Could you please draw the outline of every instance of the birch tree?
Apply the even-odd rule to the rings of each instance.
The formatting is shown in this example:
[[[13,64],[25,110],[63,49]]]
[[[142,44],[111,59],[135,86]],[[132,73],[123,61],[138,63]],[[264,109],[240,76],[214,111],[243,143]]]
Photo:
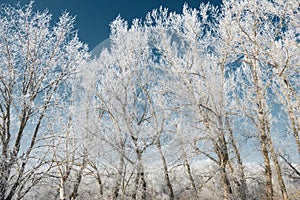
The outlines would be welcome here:
[[[228,85],[226,77],[226,54],[219,50],[222,42],[217,39],[217,27],[215,23],[218,21],[217,12],[213,6],[207,5],[202,5],[199,10],[193,9],[189,9],[186,4],[183,9],[183,14],[178,14],[172,13],[168,14],[166,10],[154,11],[148,18],[150,24],[154,24],[154,36],[155,46],[161,54],[162,60],[161,66],[166,70],[170,70],[174,76],[174,87],[172,92],[176,91],[177,98],[182,100],[180,104],[181,108],[179,112],[186,112],[191,116],[189,126],[197,127],[198,135],[194,137],[196,148],[219,166],[219,171],[221,175],[222,183],[224,190],[224,199],[230,199],[234,193],[230,182],[229,173],[230,160],[227,139],[229,130],[225,122],[227,110],[227,97]],[[198,148],[205,139],[211,144],[210,149],[214,154],[206,153]],[[213,19],[211,22],[208,18],[209,14]],[[182,129],[189,129],[187,126]],[[245,198],[245,191],[243,191],[244,198]]]
[[[47,11],[39,12],[33,11],[33,1],[30,4],[23,6],[18,5],[14,7],[7,5],[1,6],[0,21],[0,90],[0,110],[1,114],[0,119],[0,134],[1,138],[0,143],[1,148],[0,169],[0,199],[20,199],[28,192],[33,185],[40,180],[44,173],[36,173],[43,166],[42,155],[36,159],[32,156],[39,146],[39,151],[43,142],[41,139],[46,132],[44,126],[47,122],[47,116],[52,108],[55,108],[54,99],[60,95],[59,91],[63,83],[77,71],[78,67],[87,57],[87,47],[79,41],[76,32],[73,31],[74,18],[67,13],[63,13],[54,27],[50,27],[51,16]]]
[[[119,166],[117,170],[111,198],[116,199],[120,194],[121,188],[123,195],[131,195],[132,200],[139,197],[146,198],[147,188],[145,177],[143,158],[144,151],[153,143],[153,139],[155,135],[149,123],[151,116],[149,105],[150,101],[148,93],[150,86],[145,75],[150,62],[148,62],[150,54],[148,44],[147,32],[143,30],[139,20],[133,21],[132,27],[128,27],[127,23],[118,17],[111,25],[111,35],[110,37],[111,47],[102,52],[99,58],[98,62],[95,66],[97,75],[95,83],[95,96],[96,100],[95,105],[99,121],[97,122],[101,127],[102,132],[100,137],[106,144],[110,144],[119,158]],[[124,180],[123,174],[129,174],[130,180]],[[131,183],[130,188],[125,191],[127,181]],[[132,167],[125,167],[128,163]],[[130,173],[129,169],[133,170]]]
[[[281,101],[285,111],[290,118],[285,120],[286,126],[291,125],[291,131],[294,136],[296,145],[299,147],[299,138],[296,121],[299,116],[296,111],[299,104],[299,97],[296,93],[298,87],[294,77],[298,77],[296,68],[298,68],[297,55],[292,59],[292,54],[297,53],[299,49],[297,40],[299,28],[299,4],[295,2],[278,1],[274,2],[266,1],[253,1],[249,2],[243,1],[235,2],[226,0],[224,8],[224,17],[220,23],[221,27],[220,31],[222,35],[223,40],[227,42],[226,47],[231,53],[237,57],[236,61],[241,64],[242,68],[247,68],[245,73],[249,76],[248,82],[253,87],[249,90],[248,97],[253,99],[252,106],[248,103],[248,108],[255,112],[248,113],[254,121],[260,136],[261,150],[263,155],[265,166],[266,190],[267,199],[273,199],[273,190],[271,160],[273,161],[275,170],[280,187],[283,199],[288,199],[288,195],[283,177],[281,168],[271,132],[274,125],[274,121],[270,114],[275,102],[271,97],[272,93],[279,89],[282,92],[277,92],[278,97]]]
[[[52,112],[52,116],[56,119],[56,124],[49,124],[47,128],[51,136],[46,142],[48,149],[48,155],[46,159],[49,159],[49,163],[51,163],[51,167],[47,174],[48,179],[44,181],[57,190],[55,198],[62,200],[69,199],[76,199],[80,193],[79,188],[84,177],[84,173],[87,171],[88,159],[88,154],[87,149],[85,145],[83,134],[79,131],[80,129],[75,130],[76,125],[75,122],[74,111],[71,111],[73,106],[72,105],[66,106],[70,103],[65,104],[63,103],[59,105],[62,106],[59,110]],[[66,112],[67,109],[70,112]],[[67,116],[63,115],[66,114]]]

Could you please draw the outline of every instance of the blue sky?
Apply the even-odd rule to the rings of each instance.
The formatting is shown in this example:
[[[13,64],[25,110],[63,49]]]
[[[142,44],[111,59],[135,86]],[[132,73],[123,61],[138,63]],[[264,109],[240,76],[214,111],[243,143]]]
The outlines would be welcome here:
[[[90,49],[92,49],[99,43],[109,37],[109,23],[113,20],[120,14],[125,20],[130,21],[135,18],[144,18],[147,12],[162,5],[169,8],[170,11],[176,11],[180,12],[184,3],[187,2],[192,7],[199,7],[200,3],[204,2],[208,2],[208,0],[35,0],[35,10],[43,10],[47,8],[53,16],[54,23],[62,11],[68,10],[71,14],[71,15],[76,16],[76,24],[75,28],[79,30],[79,36],[82,41],[88,44]],[[25,4],[31,0],[0,0],[0,4],[4,3],[15,4],[18,2]],[[220,6],[221,0],[213,0],[209,2]]]

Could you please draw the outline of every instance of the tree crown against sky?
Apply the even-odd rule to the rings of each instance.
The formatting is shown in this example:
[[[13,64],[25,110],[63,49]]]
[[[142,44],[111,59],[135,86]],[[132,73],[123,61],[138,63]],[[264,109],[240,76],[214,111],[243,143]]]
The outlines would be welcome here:
[[[98,44],[108,38],[110,33],[109,23],[119,15],[131,22],[134,18],[140,19],[145,17],[146,13],[155,8],[157,8],[161,5],[172,11],[180,11],[184,3],[187,2],[192,7],[198,8],[202,2],[207,3],[208,1],[196,0],[177,0],[175,1],[171,0],[155,1],[157,0],[145,1],[133,0],[125,1],[121,0],[103,1],[91,0],[87,1],[59,0],[36,0],[34,3],[34,9],[41,11],[47,9],[53,16],[53,24],[61,14],[61,13],[65,11],[69,12],[72,16],[76,16],[75,29],[79,29],[79,36],[80,40],[88,44],[91,51],[97,44]],[[28,3],[32,0],[1,0],[0,4],[4,3],[6,4],[15,5],[19,2],[23,5]],[[221,0],[215,0],[210,2],[216,5],[221,5]]]

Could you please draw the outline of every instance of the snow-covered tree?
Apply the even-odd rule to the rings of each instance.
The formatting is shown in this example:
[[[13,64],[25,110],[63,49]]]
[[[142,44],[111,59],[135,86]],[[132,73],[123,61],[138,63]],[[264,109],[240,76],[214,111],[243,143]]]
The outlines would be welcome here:
[[[44,191],[50,198],[71,199],[88,197],[102,199],[203,199],[289,199],[298,198],[300,144],[299,139],[300,118],[299,73],[300,10],[298,1],[270,0],[225,0],[219,8],[209,4],[201,4],[199,8],[190,8],[186,3],[181,13],[171,12],[163,8],[151,11],[144,20],[136,19],[129,23],[119,17],[111,23],[109,46],[93,59],[85,62],[88,57],[86,46],[80,42],[73,28],[74,18],[63,12],[57,24],[51,27],[51,16],[46,12],[33,12],[33,2],[23,7],[2,6],[0,16],[0,175],[0,199],[37,198],[39,189],[44,183],[50,186]]]
[[[278,157],[278,153],[275,143],[281,135],[275,129],[277,121],[282,119],[281,126],[293,133],[296,147],[297,146],[299,155],[299,78],[299,44],[299,3],[295,1],[269,1],[225,1],[223,9],[223,17],[220,22],[220,35],[224,43],[224,49],[229,54],[236,59],[230,60],[236,63],[236,68],[244,73],[235,73],[240,75],[240,79],[236,79],[236,84],[239,92],[236,96],[243,97],[238,99],[243,101],[243,107],[246,111],[239,107],[240,112],[244,112],[253,123],[253,130],[257,131],[264,161],[267,199],[273,199],[273,190],[271,161],[273,162],[276,175],[283,199],[288,199],[288,194],[282,172],[281,166]],[[288,116],[277,120],[275,116],[279,116],[282,111]],[[292,154],[297,154],[294,150]]]
[[[184,139],[185,132],[195,133],[193,135],[189,134],[189,141],[199,153],[213,161],[216,165],[220,174],[225,199],[233,198],[233,192],[236,196],[240,190],[242,195],[237,198],[245,198],[245,181],[242,176],[238,182],[241,187],[235,191],[233,189],[234,182],[230,181],[230,174],[234,171],[231,163],[234,157],[240,157],[238,149],[236,147],[231,159],[229,154],[230,150],[230,143],[235,146],[235,139],[231,131],[228,118],[229,106],[229,101],[228,94],[230,90],[230,84],[227,75],[229,70],[226,62],[228,55],[222,51],[223,42],[218,36],[218,28],[217,24],[219,20],[218,11],[212,6],[208,4],[206,5],[201,5],[199,10],[189,8],[185,4],[182,14],[170,13],[169,15],[166,10],[154,11],[147,18],[149,24],[152,28],[153,45],[161,55],[161,69],[171,71],[173,78],[173,87],[171,87],[169,92],[175,93],[174,97],[178,101],[172,101],[180,105],[178,111],[180,115],[186,118],[180,127],[180,133]],[[197,195],[197,190],[190,172],[189,178]],[[191,172],[189,165],[186,170]],[[184,163],[188,164],[186,158]]]
[[[97,61],[93,64],[95,75],[92,84],[84,83],[93,87],[86,89],[90,90],[93,88],[92,98],[87,101],[93,101],[92,105],[96,108],[97,114],[95,115],[95,111],[88,113],[97,117],[96,121],[98,129],[93,130],[91,126],[86,129],[96,136],[98,142],[107,145],[107,150],[111,149],[113,154],[111,159],[118,163],[116,170],[107,172],[112,173],[109,178],[114,182],[111,188],[111,198],[115,199],[120,195],[131,195],[132,199],[136,199],[140,190],[144,199],[146,194],[146,185],[145,174],[143,164],[143,154],[147,147],[152,144],[155,133],[149,125],[150,116],[149,105],[151,103],[148,95],[149,85],[144,80],[150,54],[148,45],[147,34],[140,30],[141,27],[138,20],[134,21],[132,27],[128,27],[127,23],[118,17],[111,25],[112,32],[110,37],[111,47],[103,51]],[[106,165],[112,165],[111,170],[116,163],[106,163]],[[126,181],[132,183],[128,186],[124,185]],[[120,190],[125,187],[128,187],[127,191]],[[99,162],[105,162],[104,158]],[[133,171],[126,172],[125,169]],[[88,76],[86,80],[91,79]]]
[[[131,198],[144,198],[147,190],[155,188],[151,179],[145,180],[145,173],[149,173],[154,180],[154,173],[146,169],[154,168],[145,158],[151,155],[159,158],[157,167],[164,180],[161,191],[171,199],[179,198],[179,193],[189,192],[189,197],[197,199],[205,195],[209,198],[238,199],[261,198],[273,199],[297,196],[293,187],[288,187],[295,179],[291,179],[284,173],[298,174],[299,142],[299,45],[300,28],[299,5],[296,1],[263,1],[225,0],[220,8],[204,3],[197,10],[184,5],[182,13],[169,12],[163,8],[150,12],[146,17],[145,22],[134,20],[131,26],[119,18],[112,22],[111,46],[103,50],[97,60],[93,61],[93,71],[84,75],[89,82],[84,83],[87,110],[84,122],[87,132],[101,147],[93,148],[95,152],[104,152],[98,162],[105,166],[110,166],[109,170],[92,164],[98,172],[104,171],[110,184],[112,198],[131,195]],[[252,165],[262,164],[263,170],[253,170]],[[209,163],[210,168],[200,167],[204,163]],[[138,187],[142,193],[137,195]],[[213,194],[206,194],[209,189]],[[248,159],[255,157],[255,161]]]
[[[47,165],[43,151],[44,140],[47,135],[47,125],[55,123],[55,119],[50,116],[52,110],[62,101],[67,100],[69,94],[63,94],[65,90],[63,84],[67,83],[68,79],[76,73],[80,64],[88,57],[86,45],[79,41],[76,31],[73,32],[74,18],[67,13],[63,13],[55,25],[51,27],[51,15],[46,11],[33,11],[33,2],[24,6],[19,5],[15,6],[5,5],[1,6],[0,19],[0,137],[1,155],[0,160],[0,199],[22,199],[30,189],[39,182]]]

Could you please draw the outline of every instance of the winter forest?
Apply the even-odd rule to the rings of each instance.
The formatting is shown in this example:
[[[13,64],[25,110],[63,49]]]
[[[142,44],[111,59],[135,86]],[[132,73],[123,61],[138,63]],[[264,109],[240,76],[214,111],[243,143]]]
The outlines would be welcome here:
[[[81,42],[74,27],[75,17],[64,11],[54,26],[49,11],[35,11],[33,2],[27,5],[2,5],[0,15],[0,200],[86,199],[123,200],[150,199],[157,200],[221,200],[295,200],[300,198],[300,5],[298,0],[224,0],[221,6],[217,7],[210,4],[202,4],[197,9],[184,5],[180,13],[171,12],[162,7],[149,12],[144,18],[128,22],[118,17],[110,24],[111,32],[108,46],[102,49],[99,55],[91,55],[86,44]]]

